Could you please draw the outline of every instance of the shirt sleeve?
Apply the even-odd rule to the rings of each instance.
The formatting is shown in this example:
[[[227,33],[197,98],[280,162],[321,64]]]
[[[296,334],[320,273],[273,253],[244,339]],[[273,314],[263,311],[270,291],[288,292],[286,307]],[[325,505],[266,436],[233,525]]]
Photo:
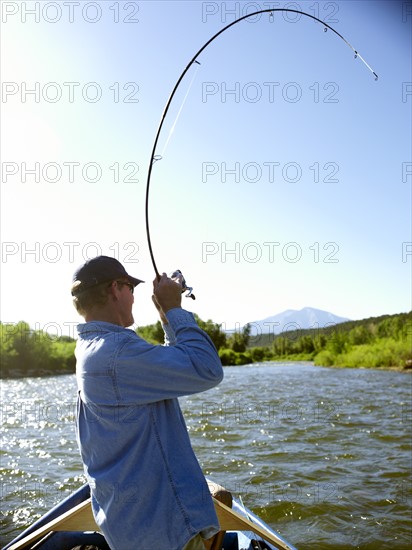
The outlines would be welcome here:
[[[164,346],[171,346],[175,345],[176,341],[176,338],[175,333],[171,325],[169,324],[162,324],[162,326],[164,333]]]
[[[223,378],[223,370],[219,356],[213,343],[209,337],[197,324],[192,314],[180,308],[175,308],[168,311],[166,315],[171,329],[175,337],[175,345],[153,345],[134,334],[118,346],[117,352],[113,358],[113,367],[112,371],[118,395],[122,403],[137,403],[144,404],[205,391],[219,384]],[[168,328],[167,338],[173,336]]]

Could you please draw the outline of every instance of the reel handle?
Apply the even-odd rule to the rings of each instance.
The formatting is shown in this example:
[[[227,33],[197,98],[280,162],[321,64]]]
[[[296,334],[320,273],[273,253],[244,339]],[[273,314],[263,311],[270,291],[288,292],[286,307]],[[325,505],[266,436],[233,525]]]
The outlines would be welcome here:
[[[184,297],[191,298],[194,300],[196,299],[195,295],[193,293],[193,287],[189,287],[186,282],[185,278],[180,270],[176,270],[171,274],[171,278],[176,277],[179,275],[183,276],[182,277],[182,293],[186,292],[187,290],[187,294]]]

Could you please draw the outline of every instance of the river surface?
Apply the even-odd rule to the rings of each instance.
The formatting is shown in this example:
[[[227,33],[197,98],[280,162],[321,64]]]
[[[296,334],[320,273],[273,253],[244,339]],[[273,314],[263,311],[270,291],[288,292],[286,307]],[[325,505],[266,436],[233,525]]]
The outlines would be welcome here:
[[[411,418],[411,377],[409,373],[356,369],[326,369],[307,363],[265,363],[239,367],[226,367],[224,380],[220,386],[205,393],[180,399],[193,445],[205,474],[230,490],[300,550],[393,549],[409,549],[412,543]],[[2,381],[1,419],[3,438],[1,460],[2,505],[1,546],[85,481],[75,439],[74,420],[76,388],[74,375]]]

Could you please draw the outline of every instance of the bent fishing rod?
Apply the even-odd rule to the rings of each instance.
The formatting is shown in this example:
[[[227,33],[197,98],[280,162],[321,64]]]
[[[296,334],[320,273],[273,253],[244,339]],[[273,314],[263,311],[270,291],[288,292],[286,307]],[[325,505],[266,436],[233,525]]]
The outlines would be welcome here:
[[[195,64],[200,65],[198,57],[213,41],[230,28],[244,20],[267,12],[272,19],[275,12],[287,12],[301,15],[309,18],[317,22],[323,26],[325,32],[329,29],[342,40],[352,50],[355,59],[360,59],[378,81],[378,76],[375,72],[354,47],[337,31],[327,23],[313,15],[307,13],[300,10],[285,8],[268,8],[247,14],[235,20],[224,27],[203,44],[186,66],[180,75],[170,95],[163,111],[155,138],[149,163],[146,187],[145,212],[146,230],[147,239],[150,256],[156,276],[159,280],[160,276],[154,257],[149,226],[149,195],[152,171],[154,165],[156,161],[161,160],[162,156],[156,154],[157,145],[163,126],[166,117],[175,94],[189,69]],[[176,270],[171,277],[179,275],[182,277],[182,292],[188,291],[186,296],[195,299],[192,291],[192,287],[187,286],[186,282],[180,271]],[[182,104],[177,116],[179,116],[183,106]],[[183,101],[185,101],[189,91],[188,90]],[[176,123],[176,119],[171,131]]]

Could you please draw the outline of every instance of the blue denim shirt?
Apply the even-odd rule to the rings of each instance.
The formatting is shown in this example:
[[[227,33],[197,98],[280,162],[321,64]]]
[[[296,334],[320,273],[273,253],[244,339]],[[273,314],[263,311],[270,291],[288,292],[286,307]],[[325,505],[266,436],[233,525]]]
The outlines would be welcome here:
[[[223,371],[219,357],[211,340],[198,326],[190,312],[176,308],[167,313],[169,325],[164,326],[167,346],[149,344],[132,330],[104,322],[90,322],[79,325],[76,352],[77,365],[76,372],[79,393],[77,416],[77,436],[87,478],[91,488],[93,513],[112,550],[128,550],[135,548],[141,550],[179,550],[199,532],[205,539],[213,536],[220,528],[206,481],[191,446],[186,426],[177,397],[204,391],[217,385],[223,379]]]

